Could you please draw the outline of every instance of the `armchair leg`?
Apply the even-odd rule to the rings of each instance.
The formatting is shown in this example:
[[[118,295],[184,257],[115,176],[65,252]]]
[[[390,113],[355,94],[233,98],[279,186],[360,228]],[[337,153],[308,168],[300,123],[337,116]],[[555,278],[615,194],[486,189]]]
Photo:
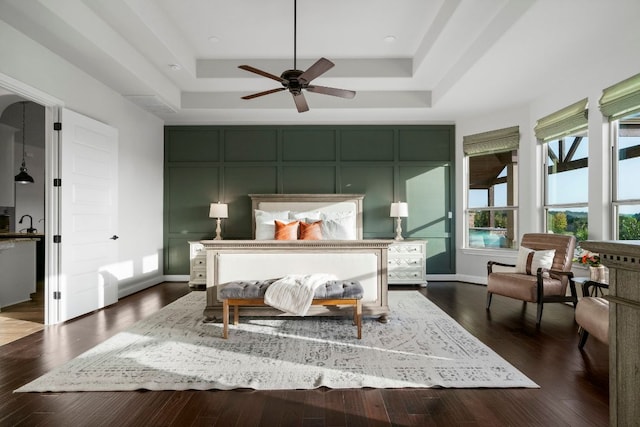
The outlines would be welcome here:
[[[539,326],[541,322],[541,320],[543,309],[543,304],[540,300],[540,302],[538,302],[537,310],[537,314],[536,325]]]
[[[488,292],[487,295],[486,305],[486,309],[489,310],[491,304],[492,298],[492,293]]]
[[[589,333],[583,328],[582,327],[580,333],[580,338],[579,343],[578,345],[579,349],[583,349],[589,335]]]

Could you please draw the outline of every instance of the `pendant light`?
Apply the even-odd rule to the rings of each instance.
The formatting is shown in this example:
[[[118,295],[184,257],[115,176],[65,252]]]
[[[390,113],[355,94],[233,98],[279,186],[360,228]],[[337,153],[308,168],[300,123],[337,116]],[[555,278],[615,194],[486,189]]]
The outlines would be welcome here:
[[[26,101],[22,103],[22,143],[23,149],[22,164],[20,168],[20,172],[15,176],[15,183],[23,184],[34,183],[34,179],[28,174],[25,161],[26,154],[25,141],[25,120],[26,112],[25,114],[26,106]]]

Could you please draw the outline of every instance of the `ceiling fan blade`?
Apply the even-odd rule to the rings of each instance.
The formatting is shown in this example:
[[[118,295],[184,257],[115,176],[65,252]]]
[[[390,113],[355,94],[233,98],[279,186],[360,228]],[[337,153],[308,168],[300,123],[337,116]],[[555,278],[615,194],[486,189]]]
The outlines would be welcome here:
[[[302,80],[307,83],[311,82],[314,79],[327,71],[332,68],[335,64],[329,60],[322,57],[312,65],[302,74],[297,79]]]
[[[354,98],[356,92],[351,90],[347,90],[329,87],[319,86],[309,86],[306,88],[308,91],[333,96],[350,99]]]
[[[248,65],[239,65],[238,68],[269,78],[277,81],[283,83],[288,83],[288,81],[280,77],[261,70]]]
[[[266,95],[286,90],[286,88],[282,87],[283,88],[278,88],[253,94],[245,96],[241,98],[247,100]]]
[[[301,92],[298,94],[292,94],[296,106],[299,113],[305,112],[309,110],[309,108],[303,93]]]

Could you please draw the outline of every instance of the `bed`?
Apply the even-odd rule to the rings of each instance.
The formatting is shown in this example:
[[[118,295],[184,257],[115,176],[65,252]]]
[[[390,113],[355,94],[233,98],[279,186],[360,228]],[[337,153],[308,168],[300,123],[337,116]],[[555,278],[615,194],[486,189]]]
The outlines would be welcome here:
[[[362,316],[374,316],[386,323],[389,311],[387,299],[387,249],[392,240],[363,239],[362,221],[363,195],[357,194],[251,194],[253,240],[201,240],[206,252],[207,284],[206,283],[207,303],[204,313],[206,320],[213,321],[220,319],[222,311],[222,302],[218,296],[219,285],[230,281],[271,279],[291,274],[331,273],[341,280],[358,280],[363,287]],[[324,240],[274,240],[273,233],[274,217],[284,222],[296,220],[310,222],[321,221]],[[339,307],[312,306],[307,315],[334,316],[348,315],[349,311]],[[285,314],[270,307],[256,307],[242,312],[246,315],[276,316]]]

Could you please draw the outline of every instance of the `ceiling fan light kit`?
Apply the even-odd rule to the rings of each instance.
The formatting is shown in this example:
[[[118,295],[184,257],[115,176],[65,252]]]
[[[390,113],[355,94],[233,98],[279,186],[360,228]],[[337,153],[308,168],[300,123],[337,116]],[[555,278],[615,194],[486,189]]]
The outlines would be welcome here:
[[[274,80],[280,82],[283,87],[269,90],[245,96],[242,99],[248,100],[278,92],[289,90],[293,97],[294,102],[299,113],[310,110],[304,96],[303,89],[311,92],[334,96],[349,99],[353,98],[357,92],[354,91],[323,86],[311,85],[312,81],[333,67],[335,64],[329,60],[323,57],[318,60],[305,71],[298,70],[296,61],[297,59],[296,48],[297,30],[297,0],[294,0],[294,52],[293,69],[285,70],[279,77],[275,75],[253,67],[248,65],[240,65],[239,68]]]

